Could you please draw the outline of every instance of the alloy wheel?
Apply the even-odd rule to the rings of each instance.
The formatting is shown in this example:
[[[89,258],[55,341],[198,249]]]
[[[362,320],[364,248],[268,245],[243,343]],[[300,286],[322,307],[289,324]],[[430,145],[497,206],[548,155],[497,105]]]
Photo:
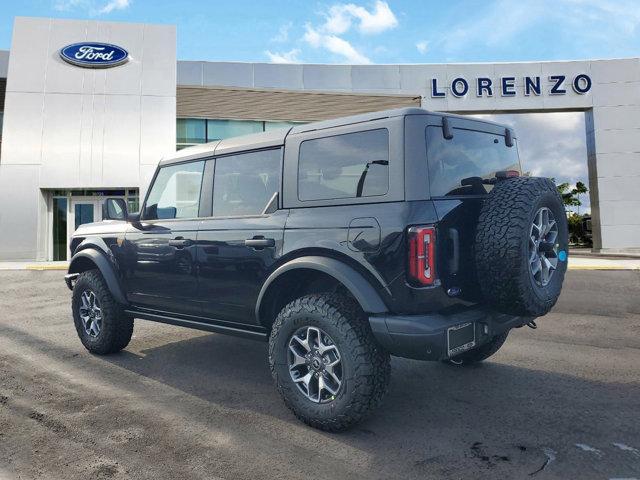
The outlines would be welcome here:
[[[547,286],[557,268],[558,260],[558,245],[556,242],[558,235],[558,226],[554,216],[550,209],[546,207],[542,207],[536,213],[530,230],[529,249],[529,266],[530,272],[535,282],[539,286]]]
[[[342,385],[343,375],[342,365],[340,352],[331,338],[321,328],[307,326],[299,329],[293,334],[288,343],[288,365],[291,378],[299,390],[306,398],[315,403],[328,403],[335,399]]]
[[[102,323],[102,313],[100,303],[94,292],[90,290],[85,290],[81,295],[81,304],[79,308],[79,314],[86,334],[93,338],[98,337],[101,331]]]

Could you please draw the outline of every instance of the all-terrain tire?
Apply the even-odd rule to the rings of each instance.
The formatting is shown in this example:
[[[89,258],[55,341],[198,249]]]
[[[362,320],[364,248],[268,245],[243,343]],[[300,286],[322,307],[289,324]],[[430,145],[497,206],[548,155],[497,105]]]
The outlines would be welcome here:
[[[555,304],[559,296],[567,266],[568,230],[566,216],[562,200],[553,181],[545,178],[527,177],[518,177],[499,181],[487,197],[482,206],[477,227],[475,246],[476,267],[481,291],[486,302],[500,312],[520,316],[535,317],[545,315]],[[530,270],[530,249],[531,227],[536,213],[545,206],[552,212],[557,224],[558,234],[555,242],[558,255],[557,267],[546,285],[537,284]]]
[[[272,328],[269,343],[269,364],[274,381],[287,407],[301,420],[312,427],[328,431],[339,431],[344,430],[359,422],[379,406],[387,390],[390,376],[390,355],[380,347],[374,338],[365,315],[353,299],[339,294],[313,294],[298,298],[285,306],[278,315]],[[294,333],[305,326],[318,327],[329,335],[338,349],[342,359],[343,377],[342,384],[334,399],[327,403],[315,403],[305,396],[294,383],[289,372],[288,357],[289,342]]]
[[[445,363],[447,363],[458,366],[465,366],[484,361],[485,360],[495,354],[502,346],[505,342],[508,336],[508,331],[494,337],[487,343],[477,348],[465,352],[450,359],[444,360]]]
[[[134,323],[133,318],[126,314],[122,306],[114,299],[105,282],[99,270],[88,270],[80,274],[74,286],[72,298],[72,310],[75,327],[80,340],[88,351],[100,355],[118,352],[127,346],[132,336]],[[94,336],[87,332],[81,316],[82,296],[84,292],[92,292],[97,299],[101,313],[101,324],[99,333]]]

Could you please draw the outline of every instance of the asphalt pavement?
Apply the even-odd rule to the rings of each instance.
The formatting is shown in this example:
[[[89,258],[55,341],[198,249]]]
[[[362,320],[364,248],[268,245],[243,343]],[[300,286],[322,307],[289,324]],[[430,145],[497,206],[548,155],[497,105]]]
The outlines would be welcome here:
[[[0,271],[0,479],[84,479],[94,478],[213,479],[326,479],[412,479],[623,479],[640,478],[640,271],[622,271],[569,271],[561,299],[552,313],[538,321],[538,330],[524,328],[513,331],[503,349],[483,365],[465,368],[393,358],[391,387],[383,407],[364,423],[345,433],[333,434],[313,430],[298,422],[282,403],[273,386],[266,364],[266,344],[137,320],[132,343],[120,354],[104,357],[89,355],[78,341],[70,316],[70,293],[64,285],[61,271]]]

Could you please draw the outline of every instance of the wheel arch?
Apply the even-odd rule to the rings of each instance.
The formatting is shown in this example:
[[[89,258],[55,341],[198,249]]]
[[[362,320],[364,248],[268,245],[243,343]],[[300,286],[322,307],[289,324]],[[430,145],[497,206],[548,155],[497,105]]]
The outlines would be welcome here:
[[[310,255],[292,259],[277,268],[265,281],[258,296],[255,308],[256,319],[262,325],[269,327],[276,312],[271,311],[279,298],[292,296],[280,291],[285,288],[289,294],[288,286],[300,284],[300,280],[320,284],[333,283],[334,286],[342,286],[355,299],[364,312],[381,314],[388,311],[386,304],[370,282],[352,267],[337,259],[333,258],[315,255]]]
[[[128,303],[116,274],[115,268],[107,258],[105,254],[100,251],[95,247],[87,246],[73,255],[69,265],[68,274],[79,273],[93,269],[98,269],[105,281],[109,290],[117,302],[124,305]]]

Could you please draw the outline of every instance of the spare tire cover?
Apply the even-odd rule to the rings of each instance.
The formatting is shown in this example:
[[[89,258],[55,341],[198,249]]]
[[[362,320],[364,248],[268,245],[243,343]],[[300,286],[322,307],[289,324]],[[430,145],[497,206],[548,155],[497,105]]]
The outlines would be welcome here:
[[[481,206],[476,235],[475,252],[477,273],[481,291],[484,299],[489,305],[500,312],[521,316],[540,316],[549,312],[559,297],[567,266],[568,226],[562,199],[551,179],[531,177],[518,177],[498,181]]]

